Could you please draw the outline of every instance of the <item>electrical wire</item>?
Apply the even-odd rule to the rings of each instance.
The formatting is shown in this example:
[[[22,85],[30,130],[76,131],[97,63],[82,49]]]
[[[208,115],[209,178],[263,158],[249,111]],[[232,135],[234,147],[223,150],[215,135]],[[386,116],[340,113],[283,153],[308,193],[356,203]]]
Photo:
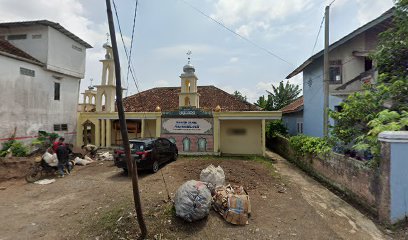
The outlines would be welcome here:
[[[267,49],[261,46],[249,39],[241,35],[225,25],[223,23],[208,15],[196,7],[192,5],[186,1],[184,0],[180,0],[188,6],[196,11],[202,15],[206,17],[225,29],[230,32],[249,43],[255,47],[262,50],[276,58],[292,66],[294,66],[294,64],[293,64],[274,53]]]
[[[132,51],[133,45],[134,33],[136,20],[138,5],[138,0],[136,0],[135,3],[135,7],[133,20],[133,24],[131,37],[131,41],[129,54],[128,63],[132,62],[131,61]],[[130,64],[128,64],[127,73],[126,78],[127,88],[129,88],[129,84],[128,79],[129,81]],[[126,97],[128,94],[128,89],[126,92]]]
[[[127,58],[128,68],[132,77],[134,83],[138,94],[140,91],[137,77],[135,76],[134,71],[133,65],[129,53],[128,55],[128,50],[124,42],[123,35],[121,29],[120,21],[118,16],[118,12],[116,7],[115,0],[113,0],[113,4],[116,17],[118,25],[118,27],[122,42],[125,53]],[[133,36],[135,24],[135,20],[136,18],[134,16],[134,24],[132,32],[132,38],[133,40]],[[148,132],[151,137],[152,135],[149,127],[147,127]],[[145,120],[147,116],[145,111],[143,114]],[[136,12],[137,10],[137,5],[136,3],[135,10]],[[144,122],[146,123],[147,126],[148,124],[148,122]]]
[[[312,50],[311,55],[313,55],[315,48],[317,44],[317,42],[319,38],[320,34],[325,18],[325,16],[323,16],[322,19],[318,32],[318,33],[315,40],[314,45]]]
[[[118,16],[118,12],[116,6],[115,0],[112,0],[113,4],[116,18],[117,19],[118,27],[122,43],[127,59],[128,66],[132,66],[130,68],[130,72],[133,80],[136,86],[137,91],[140,92],[139,89],[139,87],[136,80],[137,79],[135,76],[133,67],[129,61],[130,58],[129,57],[128,51],[126,46],[124,40],[121,28],[120,21]]]

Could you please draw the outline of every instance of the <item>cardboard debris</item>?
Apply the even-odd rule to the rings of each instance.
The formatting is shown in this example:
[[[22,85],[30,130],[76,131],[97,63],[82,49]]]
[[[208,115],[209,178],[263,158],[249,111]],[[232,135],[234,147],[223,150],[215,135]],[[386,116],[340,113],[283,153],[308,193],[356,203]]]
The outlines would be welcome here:
[[[251,206],[248,193],[244,189],[242,186],[234,186],[228,185],[226,186],[220,186],[215,189],[215,193],[213,197],[214,202],[213,205],[214,210],[220,213],[226,221],[231,223],[235,225],[244,225],[248,224],[249,216],[251,212]]]

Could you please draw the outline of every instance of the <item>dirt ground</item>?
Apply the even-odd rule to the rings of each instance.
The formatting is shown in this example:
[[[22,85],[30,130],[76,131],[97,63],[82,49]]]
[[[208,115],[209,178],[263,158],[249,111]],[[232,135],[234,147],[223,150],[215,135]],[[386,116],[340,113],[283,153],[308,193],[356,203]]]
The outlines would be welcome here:
[[[187,157],[165,165],[157,174],[140,173],[140,187],[145,217],[149,233],[149,239],[392,239],[379,231],[374,225],[358,223],[373,223],[368,219],[346,219],[340,214],[324,214],[313,204],[314,200],[302,190],[302,185],[297,183],[298,179],[280,173],[271,161],[256,159],[219,158],[215,157]],[[8,181],[0,183],[0,236],[0,240],[17,239],[136,239],[139,232],[133,209],[131,182],[129,178],[123,175],[121,170],[113,166],[112,162],[96,162],[86,167],[76,167],[71,175],[47,185],[28,184],[21,180]],[[174,216],[174,209],[168,200],[167,193],[173,198],[178,187],[187,180],[199,178],[199,172],[210,164],[219,165],[225,170],[227,183],[240,184],[246,188],[250,196],[252,209],[249,225],[243,226],[234,226],[225,222],[218,213],[211,211],[207,219],[193,223],[187,223]]]

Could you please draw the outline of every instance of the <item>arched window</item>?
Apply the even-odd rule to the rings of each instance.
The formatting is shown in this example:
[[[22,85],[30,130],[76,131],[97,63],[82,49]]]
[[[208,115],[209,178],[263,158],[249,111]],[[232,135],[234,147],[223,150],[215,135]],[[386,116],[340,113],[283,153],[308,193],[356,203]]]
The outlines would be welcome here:
[[[201,152],[206,152],[207,144],[207,140],[204,138],[199,138],[197,143],[198,147],[198,151]]]
[[[176,144],[176,139],[174,137],[171,137],[167,139],[174,144]]]
[[[184,105],[186,106],[190,106],[190,98],[189,97],[185,97],[185,101]]]
[[[183,151],[185,152],[189,152],[190,150],[191,141],[190,140],[188,137],[185,137],[183,140]]]
[[[105,107],[106,101],[106,95],[104,92],[101,96],[101,105],[102,111],[105,111],[106,109],[106,105]]]
[[[190,92],[190,85],[191,87],[190,81],[186,81],[185,83],[186,87],[186,92]]]

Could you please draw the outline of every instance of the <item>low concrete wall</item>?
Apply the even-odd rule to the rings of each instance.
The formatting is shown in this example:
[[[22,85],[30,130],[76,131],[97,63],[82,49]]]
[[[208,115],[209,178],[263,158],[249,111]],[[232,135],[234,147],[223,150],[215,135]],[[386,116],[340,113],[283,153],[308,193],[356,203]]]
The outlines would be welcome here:
[[[310,174],[313,175],[348,195],[351,198],[375,213],[377,212],[377,200],[380,193],[379,184],[379,171],[365,166],[363,162],[339,154],[333,153],[325,158],[316,157],[314,158],[309,157],[301,158],[296,157],[294,152],[290,146],[289,140],[283,137],[276,137],[269,140],[269,145],[270,149],[297,165]]]

